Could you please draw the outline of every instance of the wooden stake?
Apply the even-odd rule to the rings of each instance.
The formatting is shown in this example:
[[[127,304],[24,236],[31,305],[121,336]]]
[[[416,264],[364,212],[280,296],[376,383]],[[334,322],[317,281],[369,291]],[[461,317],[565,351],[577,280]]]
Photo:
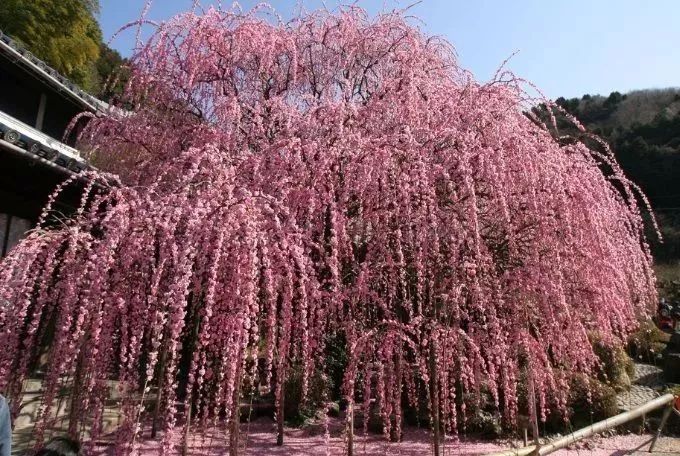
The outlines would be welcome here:
[[[156,437],[158,424],[158,417],[159,417],[162,399],[162,392],[164,384],[165,378],[165,368],[167,352],[165,345],[164,344],[160,354],[159,365],[159,378],[157,388],[157,394],[155,404],[154,412],[152,422],[151,437],[152,439]]]
[[[82,389],[83,377],[82,367],[83,363],[83,351],[79,355],[72,388],[69,415],[69,420],[68,433],[69,437],[78,440],[77,424],[80,412],[78,408],[80,393]],[[59,413],[59,408],[57,408],[57,413]]]
[[[236,387],[234,391],[233,402],[233,411],[232,424],[230,434],[230,441],[229,456],[238,456],[239,452],[239,443],[240,421],[240,394],[242,379],[242,363],[239,363],[239,367],[237,370]]]
[[[353,448],[354,450],[354,406],[351,400],[348,405],[347,412],[347,448],[347,456],[354,456]],[[364,413],[368,413],[366,410]]]
[[[528,384],[528,399],[529,403],[530,419],[532,427],[532,432],[534,440],[535,449],[534,454],[538,455],[540,447],[538,424],[537,412],[536,405],[535,388],[533,380],[533,376],[530,376]]]
[[[656,444],[671,413],[674,408],[672,402],[664,411],[662,418],[656,433],[650,445],[649,452],[653,451]]]
[[[187,416],[187,420],[184,439],[182,450],[182,456],[187,456],[188,452],[188,443],[190,435],[190,429],[192,417],[192,404],[189,400],[188,407]]]
[[[284,423],[285,415],[284,417],[285,387],[285,383],[282,379],[281,390],[280,398],[276,413],[277,429],[277,440],[276,444],[279,446],[283,446],[284,440]]]
[[[401,413],[397,413],[397,409],[394,412],[394,419],[390,418],[392,421],[390,436],[392,442],[401,442],[402,433],[402,423],[399,421],[401,417]],[[402,361],[401,356],[398,356],[396,362],[396,368],[395,377],[400,384],[402,380]],[[397,403],[396,407],[399,408],[401,407],[401,397],[402,391],[400,386],[398,392]]]
[[[433,456],[440,456],[440,416],[439,403],[438,384],[436,376],[436,353],[433,340],[431,344],[429,364],[431,405],[432,424],[433,434]]]

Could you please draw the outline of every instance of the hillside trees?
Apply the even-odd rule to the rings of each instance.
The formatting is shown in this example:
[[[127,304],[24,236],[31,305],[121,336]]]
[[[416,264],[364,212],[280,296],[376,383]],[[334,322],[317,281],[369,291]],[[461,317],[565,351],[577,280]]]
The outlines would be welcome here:
[[[117,74],[126,63],[118,52],[108,47],[102,40],[102,34],[96,18],[99,10],[99,0],[3,0],[0,4],[0,30],[12,37],[25,46],[34,54],[87,91],[107,101],[121,92],[125,77],[116,79]],[[107,87],[107,82],[113,82],[115,87]]]
[[[653,242],[652,246],[655,259],[660,262],[677,262],[680,256],[680,184],[677,177],[680,172],[680,89],[664,89],[631,92],[627,94],[612,92],[608,97],[596,96],[568,99],[560,98],[555,101],[569,113],[577,117],[590,130],[600,135],[607,141],[625,173],[643,189],[659,217],[664,243]],[[560,130],[568,134],[579,133],[564,119],[558,119]],[[597,144],[589,143],[591,147],[598,148]]]

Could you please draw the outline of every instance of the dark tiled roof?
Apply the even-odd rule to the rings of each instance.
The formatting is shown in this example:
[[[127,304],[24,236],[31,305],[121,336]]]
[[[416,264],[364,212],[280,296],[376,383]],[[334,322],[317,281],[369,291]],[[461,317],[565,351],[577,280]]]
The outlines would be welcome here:
[[[60,74],[7,35],[0,31],[0,54],[4,55],[17,64],[23,67],[35,76],[56,89],[82,106],[84,110],[93,111],[106,111],[110,108],[108,104],[94,97],[81,89],[76,85]]]

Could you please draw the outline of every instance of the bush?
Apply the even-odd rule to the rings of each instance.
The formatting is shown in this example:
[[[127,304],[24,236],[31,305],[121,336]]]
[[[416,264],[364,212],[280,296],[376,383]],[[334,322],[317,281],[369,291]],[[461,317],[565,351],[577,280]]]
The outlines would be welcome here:
[[[646,321],[641,324],[639,329],[629,337],[628,352],[634,359],[653,364],[659,361],[660,356],[666,345],[669,340],[670,336],[659,329],[653,321]]]
[[[502,435],[503,431],[502,420],[499,413],[493,413],[481,409],[476,411],[472,416],[468,418],[465,431],[471,433],[487,438],[496,438]]]
[[[601,368],[598,374],[598,380],[612,387],[615,391],[620,392],[629,389],[631,384],[631,377],[634,373],[634,364],[623,348],[606,343],[602,339],[597,333],[592,333],[590,337],[593,349],[601,364]]]
[[[295,427],[303,426],[309,419],[314,418],[319,410],[323,408],[325,400],[327,388],[327,383],[321,374],[313,375],[309,380],[307,396],[304,401],[302,397],[302,371],[298,368],[291,368],[290,374],[286,380],[284,394],[284,416],[286,424]]]
[[[618,413],[617,398],[616,392],[614,388],[596,379],[590,378],[580,374],[576,374],[571,380],[571,388],[569,397],[570,423],[572,428],[577,429],[589,425],[594,422],[608,418]]]

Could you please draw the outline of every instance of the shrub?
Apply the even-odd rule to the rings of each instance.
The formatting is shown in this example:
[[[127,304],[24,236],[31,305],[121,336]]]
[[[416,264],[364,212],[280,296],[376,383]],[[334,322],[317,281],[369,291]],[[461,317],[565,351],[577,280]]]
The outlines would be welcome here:
[[[631,384],[630,378],[634,373],[634,364],[631,358],[627,354],[624,349],[618,346],[614,346],[604,341],[600,335],[596,333],[592,333],[590,337],[593,349],[601,364],[598,374],[598,380],[612,387],[615,391],[619,392],[629,389]]]
[[[569,396],[570,424],[573,429],[578,429],[596,422],[618,414],[617,397],[616,392],[614,388],[596,379],[586,377],[577,373],[571,380],[571,390]]]
[[[653,321],[649,320],[642,323],[637,331],[630,336],[628,346],[628,353],[635,359],[650,363],[655,363],[658,359],[670,338],[670,336],[659,329]]]
[[[327,383],[322,374],[316,374],[309,379],[308,390],[306,400],[302,401],[302,375],[301,370],[297,368],[293,368],[286,380],[285,384],[284,399],[284,417],[287,424],[294,427],[298,427],[303,425],[312,418],[316,416],[318,411],[322,408],[325,401],[327,387]]]

